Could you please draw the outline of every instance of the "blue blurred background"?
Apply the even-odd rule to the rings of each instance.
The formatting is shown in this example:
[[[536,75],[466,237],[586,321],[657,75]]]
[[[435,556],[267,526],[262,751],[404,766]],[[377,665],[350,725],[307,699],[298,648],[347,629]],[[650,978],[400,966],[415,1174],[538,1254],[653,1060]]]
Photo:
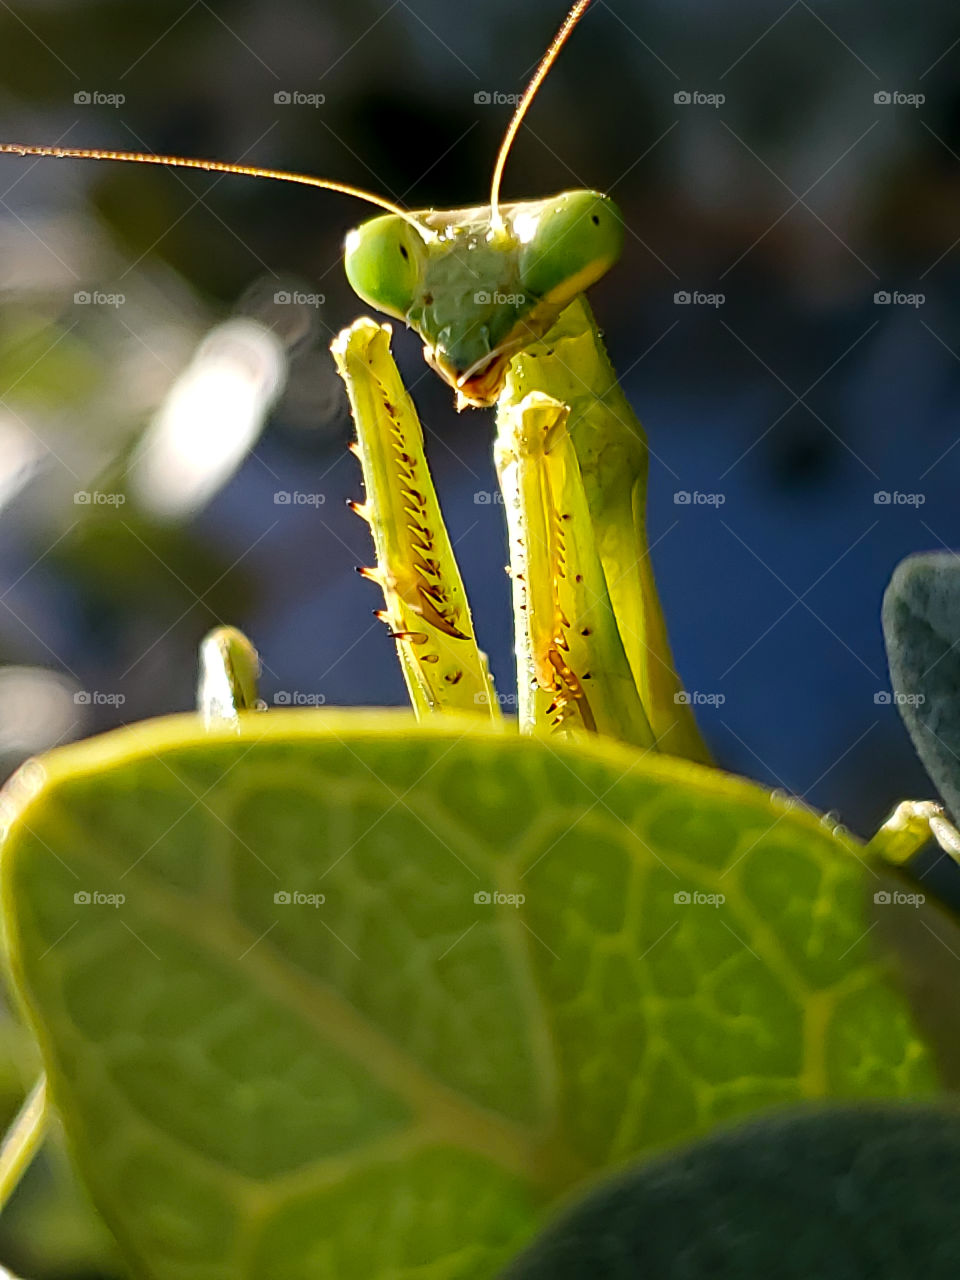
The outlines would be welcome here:
[[[586,184],[614,194],[629,227],[623,260],[591,297],[652,447],[649,537],[684,684],[707,698],[701,721],[722,765],[799,794],[866,834],[901,796],[931,794],[891,704],[879,623],[880,597],[896,562],[909,552],[958,544],[960,321],[960,20],[953,5],[831,2],[596,0],[549,80],[508,164],[505,195],[521,198]],[[379,594],[353,571],[372,557],[367,530],[344,506],[360,493],[359,468],[345,450],[351,427],[326,344],[360,312],[339,266],[343,234],[368,211],[348,198],[273,183],[127,166],[0,157],[0,660],[13,668],[0,683],[7,764],[39,746],[192,704],[197,641],[219,620],[247,629],[264,655],[266,699],[324,698],[331,705],[405,700],[391,641],[371,615]],[[562,16],[562,0],[454,5],[425,0],[67,3],[22,1],[0,12],[0,97],[4,140],[158,150],[297,169],[365,184],[414,206],[482,203],[509,108]],[[408,334],[394,344],[425,421],[434,473],[501,692],[513,685],[503,522],[491,464],[492,414],[457,414]],[[248,388],[252,418],[223,439],[214,435],[225,400],[215,393],[180,446],[184,475],[145,468],[137,445],[186,373],[205,359]]]

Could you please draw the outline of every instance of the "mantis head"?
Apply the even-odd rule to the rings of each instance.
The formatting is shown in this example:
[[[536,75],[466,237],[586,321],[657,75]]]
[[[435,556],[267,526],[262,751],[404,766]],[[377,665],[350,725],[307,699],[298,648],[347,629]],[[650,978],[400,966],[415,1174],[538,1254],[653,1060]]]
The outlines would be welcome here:
[[[457,393],[458,408],[466,404],[488,406],[498,399],[512,354],[544,335],[565,308],[578,294],[601,277],[619,257],[623,236],[622,218],[613,200],[592,190],[568,191],[546,199],[501,205],[499,197],[504,167],[522,120],[566,41],[591,1],[576,0],[537,68],[507,128],[494,166],[489,205],[475,208],[415,213],[397,210],[364,223],[347,235],[344,266],[352,287],[364,301],[415,328],[423,341],[426,360]]]
[[[613,200],[592,190],[568,191],[546,199],[503,205],[498,226],[492,221],[491,207],[414,214],[425,233],[397,214],[372,218],[347,235],[344,268],[352,287],[365,302],[415,328],[424,343],[424,358],[457,391],[460,403],[490,405],[498,398],[512,354],[542,336],[574,297],[599,279],[617,261],[623,244],[622,218]]]

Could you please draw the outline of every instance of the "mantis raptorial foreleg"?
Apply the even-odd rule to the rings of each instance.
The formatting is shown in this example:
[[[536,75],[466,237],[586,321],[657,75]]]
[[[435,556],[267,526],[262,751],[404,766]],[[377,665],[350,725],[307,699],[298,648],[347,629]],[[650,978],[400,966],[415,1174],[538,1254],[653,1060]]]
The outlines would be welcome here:
[[[4,1208],[43,1143],[47,1130],[48,1114],[46,1076],[41,1074],[0,1144],[0,1211]],[[0,1268],[0,1278],[4,1274]]]
[[[566,309],[543,339],[534,341],[513,357],[497,409],[501,436],[509,438],[513,431],[513,413],[531,392],[542,392],[568,407],[567,429],[578,461],[595,542],[618,631],[659,750],[703,761],[710,759],[689,706],[677,701],[682,686],[676,674],[647,546],[645,520],[648,450],[644,432],[619,386],[588,303],[581,294]]]
[[[508,515],[517,622],[518,685],[521,727],[595,731],[644,747],[704,758],[706,753],[688,709],[673,699],[679,689],[645,546],[642,520],[646,478],[646,447],[642,431],[619,392],[585,302],[577,300],[543,342],[515,357],[500,406],[497,460]],[[381,586],[388,606],[381,615],[394,633],[413,706],[421,717],[429,711],[498,711],[486,663],[476,644],[467,600],[427,467],[419,421],[389,351],[389,328],[363,318],[337,337],[331,347],[352,401],[367,497],[353,508],[371,524],[378,565],[362,572]],[[520,399],[513,393],[534,380],[540,384]],[[547,394],[546,385],[555,384],[561,399]],[[606,377],[605,395],[596,389]]]
[[[223,626],[213,629],[203,640],[200,647],[197,704],[207,726],[225,722],[237,724],[240,712],[263,709],[258,694],[260,662],[256,649],[244,634],[234,627]]]
[[[942,805],[933,801],[904,801],[899,804],[888,819],[875,834],[867,845],[867,854],[873,854],[894,865],[904,866],[932,837],[941,849],[956,861],[960,863],[960,832],[946,815]]]
[[[346,384],[357,429],[356,452],[362,467],[367,501],[352,506],[371,526],[377,558],[377,567],[360,571],[382,587],[387,609],[377,614],[391,628],[415,713],[421,717],[433,711],[460,711],[499,717],[499,708],[484,654],[478,649],[464,587],[425,459],[421,425],[389,350],[390,327],[363,317],[338,335],[331,347],[339,371]]]
[[[582,729],[601,733],[647,748],[655,741],[629,666],[610,603],[578,462],[567,428],[568,407],[540,392],[533,392],[501,414],[496,457],[507,517],[513,583],[520,728]]]

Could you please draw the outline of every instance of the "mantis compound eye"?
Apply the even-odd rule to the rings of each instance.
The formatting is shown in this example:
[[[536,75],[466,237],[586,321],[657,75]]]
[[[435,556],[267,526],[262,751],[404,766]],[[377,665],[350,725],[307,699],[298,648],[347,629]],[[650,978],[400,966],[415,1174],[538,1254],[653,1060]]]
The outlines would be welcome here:
[[[349,233],[346,239],[344,265],[349,282],[362,301],[398,319],[405,320],[413,304],[422,273],[423,259],[423,243],[414,227],[398,215],[386,215],[371,219]]]
[[[520,242],[519,272],[523,288],[534,296],[564,304],[604,275],[620,256],[623,240],[623,222],[619,209],[610,198],[596,192],[584,190],[567,192],[547,200],[526,206],[513,220],[513,232]]]

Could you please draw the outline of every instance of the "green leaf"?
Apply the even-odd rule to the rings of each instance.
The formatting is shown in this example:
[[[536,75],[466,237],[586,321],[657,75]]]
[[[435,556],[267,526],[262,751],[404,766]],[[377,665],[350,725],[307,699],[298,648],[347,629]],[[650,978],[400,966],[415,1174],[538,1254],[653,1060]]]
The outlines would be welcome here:
[[[960,558],[953,551],[914,555],[899,563],[884,598],[883,627],[892,681],[898,705],[918,755],[955,820],[960,820]]]
[[[712,769],[594,741],[563,745],[456,718],[416,727],[408,714],[275,712],[205,733],[194,715],[148,722],[55,752],[21,772],[9,798],[1,881],[14,978],[40,1041],[53,1095],[94,1199],[141,1274],[160,1280],[458,1280],[491,1276],[531,1233],[548,1203],[602,1167],[764,1106],[808,1098],[931,1094],[940,1074],[901,987],[898,963],[872,927],[877,877],[854,842],[807,810]]]
[[[766,1280],[770,1276],[782,1280],[954,1280],[960,1272],[960,1228],[956,1211],[960,1195],[960,1116],[955,1109],[891,1104],[842,1108],[828,1107],[769,1117],[708,1138],[679,1153],[645,1163],[600,1185],[574,1204],[507,1271],[502,1280]]]

